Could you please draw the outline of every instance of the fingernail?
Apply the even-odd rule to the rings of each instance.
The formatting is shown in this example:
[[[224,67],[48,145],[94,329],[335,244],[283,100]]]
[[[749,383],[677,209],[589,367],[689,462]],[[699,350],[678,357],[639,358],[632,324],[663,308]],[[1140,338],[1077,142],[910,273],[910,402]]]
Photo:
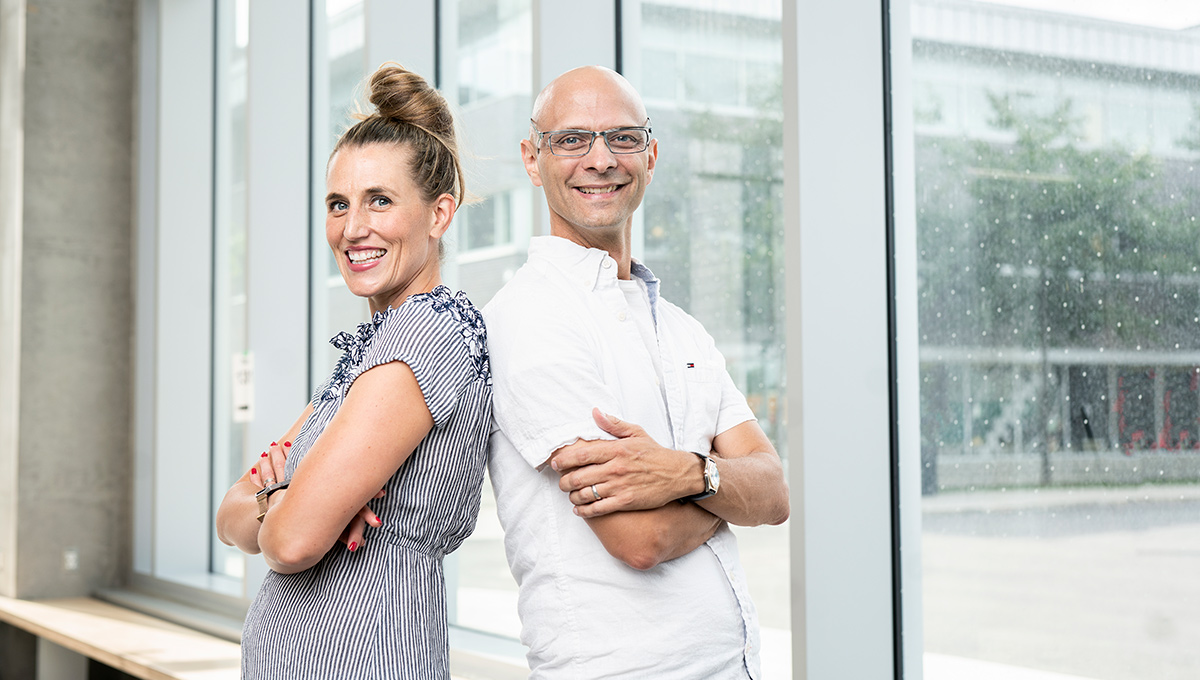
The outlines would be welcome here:
[[[261,455],[261,457],[266,457],[269,455],[265,452],[264,451]]]
[[[286,447],[290,447],[291,446],[291,442],[289,441],[285,441],[283,445]]]
[[[256,468],[252,468],[250,472],[252,475],[256,475],[257,474],[257,470]]]
[[[277,442],[273,441],[272,443],[271,441],[271,446],[277,446]]]
[[[557,461],[552,459],[551,464],[550,464],[553,470],[557,471],[559,470],[559,466]]]
[[[357,549],[358,543],[356,542],[352,542],[348,547],[349,551],[353,552]]]

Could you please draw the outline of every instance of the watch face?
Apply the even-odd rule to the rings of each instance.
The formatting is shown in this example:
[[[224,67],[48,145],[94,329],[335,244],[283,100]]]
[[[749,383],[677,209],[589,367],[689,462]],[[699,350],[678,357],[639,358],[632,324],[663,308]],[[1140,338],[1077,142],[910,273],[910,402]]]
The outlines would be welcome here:
[[[706,461],[705,472],[706,491],[714,494],[718,491],[720,484],[720,477],[719,470],[712,460],[709,459]]]

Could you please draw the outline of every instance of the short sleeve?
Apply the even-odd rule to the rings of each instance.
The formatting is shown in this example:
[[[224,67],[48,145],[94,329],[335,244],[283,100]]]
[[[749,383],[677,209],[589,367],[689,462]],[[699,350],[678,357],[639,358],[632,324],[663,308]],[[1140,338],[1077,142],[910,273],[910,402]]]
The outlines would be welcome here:
[[[388,311],[363,356],[357,375],[379,365],[397,361],[405,363],[413,372],[437,428],[443,426],[454,412],[461,392],[474,380],[488,378],[480,374],[478,358],[472,356],[471,341],[476,330],[471,325],[471,319],[464,319],[463,309],[456,306],[453,298],[447,305],[448,294],[440,300],[436,294],[411,297],[398,308]],[[486,346],[486,337],[479,339]]]
[[[744,422],[757,420],[744,395],[736,386],[727,370],[720,371],[721,389],[720,403],[715,432],[718,435]],[[724,367],[723,357],[720,365]]]
[[[619,415],[617,398],[603,380],[597,359],[601,352],[596,340],[583,331],[587,324],[573,321],[573,311],[545,292],[552,289],[544,286],[524,286],[515,278],[483,309],[488,326],[491,364],[494,376],[492,413],[498,427],[530,466],[539,467],[558,449],[579,440],[611,439],[596,425],[591,415],[593,407]]]

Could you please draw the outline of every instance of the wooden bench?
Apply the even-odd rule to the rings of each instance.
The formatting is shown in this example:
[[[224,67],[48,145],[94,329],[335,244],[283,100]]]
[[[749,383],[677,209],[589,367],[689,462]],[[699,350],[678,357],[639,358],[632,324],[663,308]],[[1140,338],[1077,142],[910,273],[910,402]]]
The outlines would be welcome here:
[[[67,649],[143,680],[238,680],[240,675],[240,648],[238,644],[92,598],[77,598],[29,601],[0,597],[0,620]]]

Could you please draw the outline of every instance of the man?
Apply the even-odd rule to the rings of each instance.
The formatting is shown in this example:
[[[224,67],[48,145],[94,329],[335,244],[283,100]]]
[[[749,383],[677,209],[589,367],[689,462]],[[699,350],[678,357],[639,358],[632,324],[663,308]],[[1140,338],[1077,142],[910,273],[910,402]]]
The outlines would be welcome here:
[[[711,338],[696,320],[658,296],[658,280],[630,254],[631,220],[652,178],[659,150],[640,96],[620,74],[595,66],[564,73],[541,92],[533,106],[531,135],[520,146],[532,184],[543,188],[550,213],[550,235],[531,240],[528,261],[485,309],[493,374],[495,423],[489,463],[510,565],[520,587],[519,610],[533,678],[758,678],[760,673],[758,624],[729,524],[783,523],[790,510],[780,459],[730,378]]]

